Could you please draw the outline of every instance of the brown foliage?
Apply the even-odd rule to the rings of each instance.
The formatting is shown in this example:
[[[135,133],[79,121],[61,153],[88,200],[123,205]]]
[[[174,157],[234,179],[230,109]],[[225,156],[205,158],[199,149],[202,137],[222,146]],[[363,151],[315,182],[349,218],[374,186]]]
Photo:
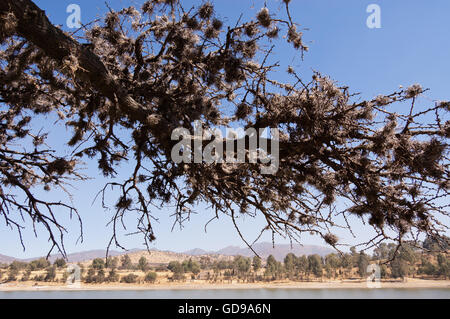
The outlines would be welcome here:
[[[115,165],[127,159],[135,159],[134,172],[122,183],[110,183],[122,191],[112,221],[114,233],[111,243],[118,245],[116,227],[125,213],[136,210],[140,212],[137,228],[148,242],[155,239],[152,224],[151,204],[175,204],[175,220],[181,224],[200,201],[210,204],[216,212],[228,215],[234,220],[240,214],[264,214],[268,226],[262,230],[294,237],[304,232],[319,234],[328,244],[339,245],[338,240],[329,230],[338,227],[350,229],[350,225],[337,225],[335,217],[355,215],[368,222],[379,234],[365,246],[374,245],[385,239],[393,239],[400,242],[405,235],[421,232],[434,236],[448,228],[439,221],[439,215],[447,216],[449,187],[448,152],[449,123],[442,118],[448,110],[448,102],[439,103],[427,109],[415,110],[416,97],[426,91],[418,85],[366,101],[356,101],[355,94],[317,72],[309,82],[304,80],[290,67],[291,83],[280,83],[271,79],[270,73],[278,67],[268,63],[271,51],[261,49],[281,32],[301,54],[308,49],[302,42],[303,35],[290,17],[288,2],[284,0],[287,18],[276,17],[263,8],[253,20],[225,28],[209,2],[186,12],[178,1],[147,1],[140,11],[132,7],[108,12],[101,22],[86,26],[77,40],[52,25],[41,10],[28,0],[7,0],[0,3],[0,32],[1,49],[0,54],[0,140],[0,214],[10,224],[21,227],[11,216],[13,210],[28,214],[34,222],[44,223],[55,245],[63,252],[63,246],[53,234],[52,225],[63,231],[53,216],[52,209],[57,204],[74,211],[72,207],[59,203],[49,203],[35,198],[29,189],[42,184],[60,187],[63,179],[82,178],[77,172],[78,161],[85,157],[97,159],[99,168],[105,176],[115,176]],[[280,140],[280,169],[273,175],[259,174],[261,164],[241,164],[225,169],[221,164],[175,164],[169,157],[174,142],[169,138],[173,128],[184,127],[193,132],[193,123],[198,119],[205,128],[238,124],[253,128],[278,127],[282,132]],[[68,143],[77,150],[73,158],[54,158],[50,148],[43,147],[45,135],[32,135],[30,114],[57,113],[73,131],[73,137]],[[28,199],[28,204],[19,204],[9,192],[7,185],[22,190]],[[20,151],[13,145],[26,138],[32,138],[36,146],[34,150]],[[410,103],[409,113],[397,114],[389,109],[394,103]],[[117,134],[118,129],[127,132],[132,139],[130,143]],[[348,205],[340,211],[335,205],[337,201]],[[38,24],[39,28],[29,28],[30,23]]]

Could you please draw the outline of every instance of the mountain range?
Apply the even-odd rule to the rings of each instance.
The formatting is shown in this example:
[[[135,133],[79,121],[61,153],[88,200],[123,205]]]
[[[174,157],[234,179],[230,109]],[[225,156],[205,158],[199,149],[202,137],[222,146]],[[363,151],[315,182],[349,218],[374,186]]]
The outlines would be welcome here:
[[[333,252],[331,248],[315,245],[307,245],[293,244],[292,247],[288,244],[276,244],[275,247],[272,243],[266,242],[257,243],[252,246],[253,250],[262,258],[266,259],[269,255],[273,255],[277,260],[282,261],[288,253],[293,253],[298,256],[317,254],[323,256]],[[217,251],[206,251],[198,248],[184,252],[184,254],[191,255],[203,255],[214,254],[230,256],[241,255],[241,256],[250,257],[254,256],[254,254],[250,248],[246,247],[244,248],[236,246],[229,246]]]
[[[79,262],[93,259],[106,256],[106,250],[91,250],[87,251],[69,254],[67,256],[69,262]],[[42,256],[33,258],[23,259],[16,258],[0,254],[0,263],[10,263],[14,260],[24,262],[29,262],[37,259],[42,258]],[[61,254],[50,255],[48,259],[50,262],[54,262],[57,258],[62,258]],[[114,251],[109,250],[109,256],[117,256],[125,254],[124,252]],[[140,249],[134,249],[129,252],[138,251]]]
[[[264,242],[254,244],[253,248],[260,257],[266,259],[269,255],[273,255],[277,260],[282,261],[287,253],[293,253],[298,256],[316,254],[323,256],[333,252],[333,250],[326,247],[314,245],[305,245],[293,244],[292,247],[288,244],[277,244],[273,247],[272,243]],[[208,251],[198,248],[179,253],[168,251],[164,251],[152,250],[151,252],[165,253],[166,255],[171,256],[180,255],[180,257],[213,255],[228,256],[234,256],[239,255],[247,257],[253,257],[254,253],[247,247],[229,246],[216,251]],[[91,260],[97,258],[104,258],[106,255],[106,250],[91,250],[87,251],[69,254],[68,255],[68,262],[81,262]],[[40,257],[25,259],[20,259],[0,254],[0,263],[4,263],[8,264],[15,260],[19,261],[28,262],[42,257]],[[115,251],[109,251],[109,256],[118,256],[133,253],[147,252],[140,249],[133,249],[125,252]],[[50,255],[49,260],[52,262],[58,258],[62,257],[60,254]]]

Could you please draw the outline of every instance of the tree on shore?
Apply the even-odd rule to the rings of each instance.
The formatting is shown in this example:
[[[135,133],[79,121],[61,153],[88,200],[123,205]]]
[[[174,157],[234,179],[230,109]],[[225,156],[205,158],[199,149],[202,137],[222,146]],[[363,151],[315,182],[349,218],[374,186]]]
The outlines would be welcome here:
[[[369,264],[369,258],[364,252],[360,252],[357,263],[358,269],[358,273],[362,278],[366,278],[368,274],[367,273],[367,268]]]
[[[155,282],[157,278],[157,273],[155,272],[148,272],[145,277],[145,282],[150,283],[155,283]]]
[[[389,253],[392,248],[392,246],[385,243],[381,243],[378,247],[375,247],[373,256],[375,260],[387,260],[389,257]]]
[[[133,283],[137,283],[139,278],[139,276],[135,274],[131,273],[127,275],[122,277],[120,280],[121,283],[129,283],[129,284]]]
[[[273,255],[269,255],[266,261],[265,273],[264,274],[265,276],[270,278],[271,279],[275,279],[278,272],[277,268],[277,262],[274,256]]]
[[[43,258],[39,258],[39,259],[31,261],[28,266],[29,266],[32,271],[45,269],[46,268],[50,266],[50,262],[47,259]]]
[[[117,269],[119,264],[119,261],[117,257],[110,257],[106,259],[105,267],[110,269],[113,270]]]
[[[234,260],[233,261],[233,268],[239,279],[243,279],[246,280],[248,276],[251,269],[251,260],[252,259],[241,256],[236,256]]]
[[[256,274],[262,266],[262,261],[260,257],[258,256],[254,256],[253,259],[252,264],[253,270]]]
[[[337,271],[340,266],[341,266],[339,257],[336,254],[332,253],[325,256],[325,264],[327,275],[328,278],[337,276]]]
[[[56,272],[56,267],[54,264],[53,266],[49,266],[46,271],[45,278],[44,280],[48,282],[50,282],[55,281],[57,273]]]
[[[180,262],[176,261],[171,261],[173,262],[170,262],[167,268],[172,272],[172,280],[178,281],[180,280],[184,280],[185,278],[185,270],[183,266]]]
[[[95,278],[95,282],[98,283],[102,283],[106,281],[106,276],[104,268],[100,269],[99,269]]]
[[[299,275],[302,281],[307,274],[308,272],[308,261],[306,256],[304,255],[300,256],[299,256],[296,261],[296,269]]]
[[[22,262],[14,260],[12,263],[10,263],[8,268],[10,269],[14,269],[15,270],[20,271],[26,268],[27,268],[28,264],[26,262]]]
[[[62,258],[59,258],[54,261],[54,265],[58,268],[64,268],[66,265],[66,260]]]
[[[23,274],[22,279],[21,277],[21,281],[29,281],[31,278],[31,269],[28,268]]]
[[[100,258],[95,258],[92,262],[92,268],[96,269],[97,270],[101,270],[105,268],[105,263],[104,259]]]
[[[317,254],[313,254],[308,256],[308,267],[309,273],[312,273],[315,277],[320,278],[322,278],[323,274],[323,264],[321,256]]]
[[[19,270],[16,268],[9,268],[7,275],[6,283],[7,282],[12,282],[17,281],[17,277],[19,273]]]
[[[438,269],[438,274],[444,278],[445,279],[449,278],[450,276],[450,258],[448,255],[446,256],[441,253],[437,255]]]
[[[106,276],[106,281],[111,282],[118,282],[120,278],[120,277],[115,268],[111,268],[111,269],[107,277]]]
[[[391,273],[394,278],[403,278],[407,277],[415,272],[414,267],[415,262],[417,257],[415,252],[414,247],[406,243],[398,249],[398,253],[396,257],[390,263]],[[394,254],[394,247],[390,253],[392,257]]]
[[[289,253],[285,256],[284,261],[284,267],[288,278],[293,279],[296,273],[296,257],[293,253]]]
[[[87,272],[86,277],[84,279],[85,282],[88,283],[94,283],[95,281],[96,272],[94,268],[90,267]]]
[[[340,263],[343,268],[344,274],[344,275],[348,276],[351,272],[353,267],[353,257],[352,255],[348,253],[344,253],[344,254],[340,256]]]
[[[150,267],[147,260],[143,255],[139,260],[138,263],[137,268],[142,271],[144,272],[148,271],[148,270]]]
[[[429,251],[434,252],[444,252],[450,249],[450,238],[444,235],[445,236],[427,236],[422,245],[423,248]]]
[[[120,268],[123,269],[127,270],[129,269],[133,269],[133,265],[130,257],[127,254],[121,257],[121,264]]]

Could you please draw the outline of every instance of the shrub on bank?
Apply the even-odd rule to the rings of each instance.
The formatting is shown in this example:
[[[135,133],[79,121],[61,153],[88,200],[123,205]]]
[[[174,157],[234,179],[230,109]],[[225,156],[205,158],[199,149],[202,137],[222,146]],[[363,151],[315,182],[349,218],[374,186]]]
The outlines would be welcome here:
[[[122,283],[136,283],[138,279],[138,276],[132,273],[122,277],[120,281]]]

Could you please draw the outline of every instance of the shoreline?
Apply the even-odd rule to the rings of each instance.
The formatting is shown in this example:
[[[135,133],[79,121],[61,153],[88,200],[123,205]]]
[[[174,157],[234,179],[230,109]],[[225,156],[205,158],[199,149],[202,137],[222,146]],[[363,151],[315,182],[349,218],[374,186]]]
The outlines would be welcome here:
[[[315,282],[289,282],[267,283],[221,283],[217,284],[211,283],[201,283],[197,282],[177,283],[145,284],[82,284],[78,287],[73,287],[62,285],[40,285],[36,286],[25,283],[16,283],[0,284],[0,292],[28,291],[100,291],[153,290],[213,290],[217,289],[221,290],[232,289],[424,289],[422,288],[431,289],[450,289],[450,280],[433,280],[409,279],[404,282],[395,282],[391,281],[381,282],[381,287],[377,288],[369,288],[366,281],[337,281]]]

